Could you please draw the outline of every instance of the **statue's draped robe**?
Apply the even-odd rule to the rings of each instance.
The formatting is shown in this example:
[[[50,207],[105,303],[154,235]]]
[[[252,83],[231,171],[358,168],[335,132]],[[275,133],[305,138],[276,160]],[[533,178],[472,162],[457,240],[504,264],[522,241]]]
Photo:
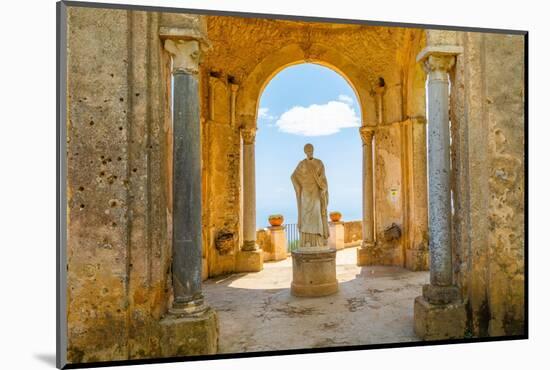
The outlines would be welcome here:
[[[291,179],[296,193],[298,209],[298,228],[300,232],[300,240],[301,247],[309,247],[326,246],[329,235],[329,231],[327,217],[328,193],[328,186],[323,163],[319,159],[314,158],[310,159],[305,159],[300,162],[293,173]]]

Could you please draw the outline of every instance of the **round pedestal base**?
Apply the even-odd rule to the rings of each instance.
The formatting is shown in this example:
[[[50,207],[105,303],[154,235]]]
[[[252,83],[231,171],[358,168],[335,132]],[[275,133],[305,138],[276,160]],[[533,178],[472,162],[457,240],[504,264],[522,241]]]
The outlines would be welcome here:
[[[332,248],[331,249],[315,250],[298,250],[292,252],[293,266],[293,280],[291,286],[291,294],[300,297],[317,297],[326,296],[334,294],[338,291],[338,282],[336,278],[336,264],[335,260],[336,254],[336,249]]]

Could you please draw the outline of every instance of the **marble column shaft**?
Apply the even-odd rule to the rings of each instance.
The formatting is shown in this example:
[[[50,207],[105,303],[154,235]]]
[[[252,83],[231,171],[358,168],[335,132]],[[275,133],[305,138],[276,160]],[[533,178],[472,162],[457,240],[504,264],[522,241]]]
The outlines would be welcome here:
[[[182,309],[186,312],[196,310],[203,302],[201,289],[202,251],[201,175],[200,112],[198,73],[198,41],[180,41],[166,40],[165,47],[173,56],[173,203],[173,250],[172,273],[174,296],[173,309]]]
[[[454,65],[455,55],[429,55],[425,61],[425,67],[428,73],[428,154],[429,211],[430,283],[435,286],[452,286],[451,218],[450,167],[450,141],[449,118],[449,78],[448,71]]]
[[[374,129],[363,126],[359,128],[363,144],[363,163],[362,195],[363,203],[362,212],[363,216],[362,223],[362,232],[363,236],[362,247],[365,248],[374,246],[374,212],[373,161],[373,148],[372,141],[374,134]]]
[[[256,250],[256,196],[255,171],[255,129],[243,128],[241,132],[243,139],[243,217],[243,236],[244,240],[242,248],[243,251],[252,251]]]

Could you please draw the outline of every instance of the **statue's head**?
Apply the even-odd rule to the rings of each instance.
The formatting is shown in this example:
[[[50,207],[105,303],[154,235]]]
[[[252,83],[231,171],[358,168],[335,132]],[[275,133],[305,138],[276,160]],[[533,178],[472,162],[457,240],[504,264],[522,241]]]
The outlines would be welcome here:
[[[306,155],[308,159],[309,159],[313,158],[314,148],[312,144],[308,143],[304,146],[304,152]]]

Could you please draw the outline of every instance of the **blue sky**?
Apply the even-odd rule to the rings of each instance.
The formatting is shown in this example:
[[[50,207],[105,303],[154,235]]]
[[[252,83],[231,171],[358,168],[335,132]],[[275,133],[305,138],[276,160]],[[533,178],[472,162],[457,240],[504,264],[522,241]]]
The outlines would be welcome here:
[[[308,142],[313,144],[315,148],[314,157],[321,159],[324,163],[329,187],[329,212],[335,210],[342,212],[344,220],[361,220],[361,200],[362,146],[358,130],[361,120],[359,106],[354,92],[346,80],[337,73],[328,68],[314,64],[302,64],[288,67],[277,74],[268,84],[261,97],[258,115],[258,129],[256,137],[256,180],[257,202],[257,228],[266,227],[269,214],[279,213],[285,215],[285,223],[295,223],[297,217],[296,200],[290,177],[299,161],[306,157],[302,148]]]

